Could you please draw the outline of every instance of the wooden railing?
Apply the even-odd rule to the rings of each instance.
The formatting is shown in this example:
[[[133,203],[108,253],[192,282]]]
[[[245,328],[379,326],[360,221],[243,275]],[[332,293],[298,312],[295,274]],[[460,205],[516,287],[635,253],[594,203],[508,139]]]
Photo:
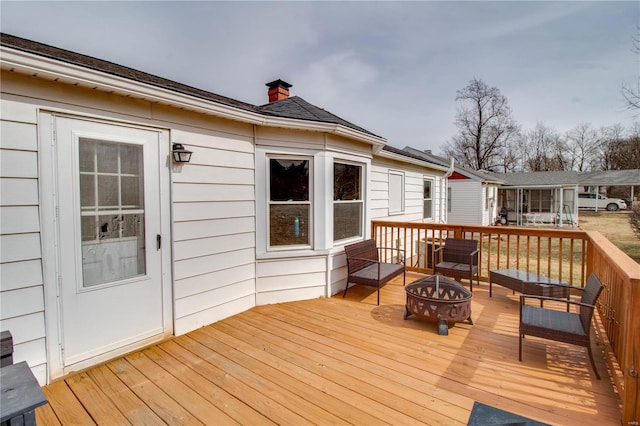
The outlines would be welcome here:
[[[622,425],[640,425],[640,393],[638,373],[640,366],[640,265],[597,232],[569,230],[492,226],[476,226],[406,222],[372,221],[371,234],[379,246],[400,248],[404,250],[404,260],[408,270],[425,273],[433,273],[433,251],[448,237],[475,239],[479,241],[479,266],[481,279],[488,281],[489,271],[493,269],[521,269],[561,280],[582,288],[589,273],[595,272],[606,287],[598,301],[596,326],[605,347],[605,353],[612,377],[622,401]],[[391,262],[398,259],[384,259]]]

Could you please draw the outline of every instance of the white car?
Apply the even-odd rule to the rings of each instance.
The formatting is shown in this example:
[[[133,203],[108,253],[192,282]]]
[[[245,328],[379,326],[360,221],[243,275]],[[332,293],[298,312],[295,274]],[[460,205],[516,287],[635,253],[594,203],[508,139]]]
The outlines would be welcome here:
[[[605,209],[609,211],[616,211],[622,209],[626,209],[627,205],[625,201],[621,199],[608,198],[602,195],[593,193],[579,193],[578,196],[578,205],[579,209],[595,209],[597,204],[597,209]]]

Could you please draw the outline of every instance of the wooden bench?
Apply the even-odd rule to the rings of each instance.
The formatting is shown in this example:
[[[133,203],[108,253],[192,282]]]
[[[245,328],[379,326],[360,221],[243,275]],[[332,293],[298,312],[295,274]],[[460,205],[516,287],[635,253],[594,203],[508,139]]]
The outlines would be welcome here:
[[[452,277],[457,279],[466,278],[470,281],[470,290],[472,291],[473,278],[475,275],[479,286],[478,261],[478,241],[454,238],[447,238],[442,246],[438,247],[434,252],[435,261],[434,274],[439,274]]]
[[[343,295],[345,297],[350,283],[376,287],[378,292],[377,297],[378,306],[380,302],[380,288],[396,276],[403,274],[403,284],[406,284],[406,276],[405,265],[400,263],[390,263],[381,261],[379,254],[380,250],[395,250],[398,252],[395,258],[397,262],[404,261],[403,250],[390,248],[377,248],[374,239],[370,239],[344,246],[346,256],[348,271],[347,281]]]

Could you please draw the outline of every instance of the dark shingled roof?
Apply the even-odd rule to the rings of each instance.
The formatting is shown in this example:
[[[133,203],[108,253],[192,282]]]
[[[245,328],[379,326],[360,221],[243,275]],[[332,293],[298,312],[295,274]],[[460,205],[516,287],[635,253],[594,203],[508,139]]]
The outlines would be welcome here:
[[[337,124],[374,136],[378,136],[360,127],[309,103],[298,97],[293,97],[261,106],[257,106],[183,84],[107,61],[14,36],[0,32],[0,44],[7,47],[91,69],[146,84],[243,110],[269,116]]]
[[[505,183],[494,174],[472,169],[455,164],[454,165],[454,170],[468,177],[474,177],[482,181],[492,183]],[[451,160],[431,153],[423,151],[408,146],[403,149],[405,151],[424,160],[447,167],[450,167]]]
[[[509,173],[491,173],[494,175],[504,181],[506,186],[521,186],[528,187],[547,186],[570,185],[576,185],[579,183],[578,172],[574,171],[544,171],[542,172],[531,172]]]
[[[261,114],[279,117],[306,120],[328,123],[339,124],[371,135],[378,136],[341,118],[323,109],[313,105],[298,96],[294,96],[282,100],[270,103],[257,107]]]
[[[601,186],[614,186],[619,185],[623,186],[632,185],[640,185],[640,169],[633,169],[629,170],[599,171],[580,173],[579,182],[581,185],[592,186],[600,185]]]

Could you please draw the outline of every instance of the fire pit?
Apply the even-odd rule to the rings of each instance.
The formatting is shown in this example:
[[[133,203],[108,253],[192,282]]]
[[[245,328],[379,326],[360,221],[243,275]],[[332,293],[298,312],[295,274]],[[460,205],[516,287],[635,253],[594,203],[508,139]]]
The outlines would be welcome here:
[[[448,334],[449,323],[461,322],[467,320],[470,324],[474,324],[471,318],[471,304],[472,294],[458,282],[450,278],[438,275],[433,275],[418,280],[405,287],[407,298],[404,317],[405,321],[412,314],[420,319],[438,323],[439,334],[444,335]]]

